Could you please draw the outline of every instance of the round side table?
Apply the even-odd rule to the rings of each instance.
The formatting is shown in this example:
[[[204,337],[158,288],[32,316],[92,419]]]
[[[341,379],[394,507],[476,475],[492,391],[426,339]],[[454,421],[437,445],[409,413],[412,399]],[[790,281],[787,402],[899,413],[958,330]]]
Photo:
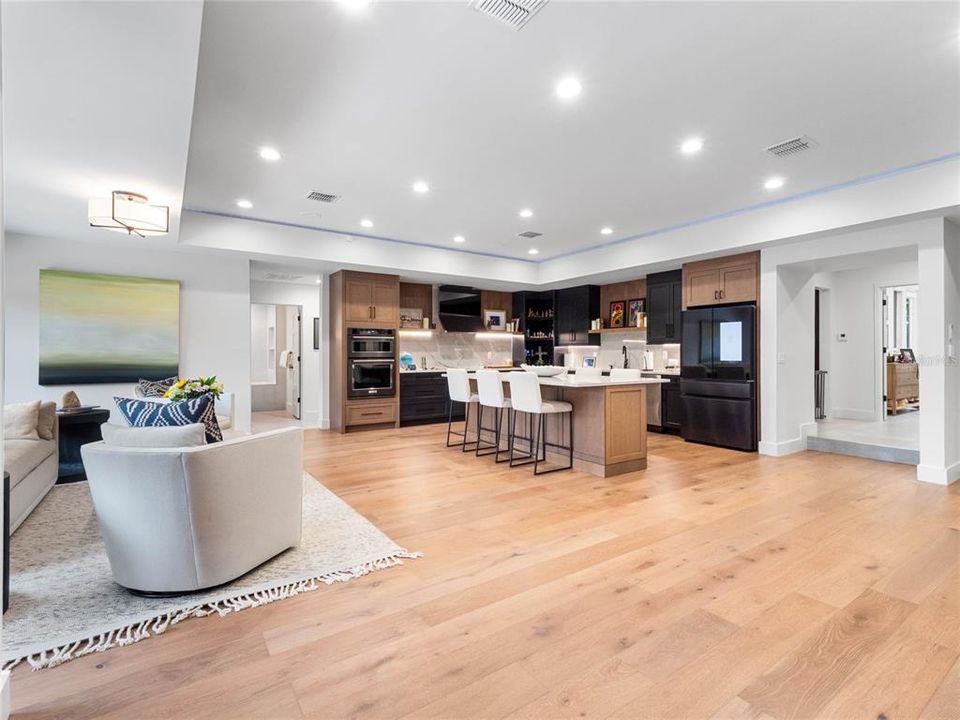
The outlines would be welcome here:
[[[105,409],[94,409],[78,412],[58,412],[59,434],[59,462],[57,483],[61,484],[86,480],[80,449],[82,445],[102,440],[100,426],[109,420],[110,411]]]

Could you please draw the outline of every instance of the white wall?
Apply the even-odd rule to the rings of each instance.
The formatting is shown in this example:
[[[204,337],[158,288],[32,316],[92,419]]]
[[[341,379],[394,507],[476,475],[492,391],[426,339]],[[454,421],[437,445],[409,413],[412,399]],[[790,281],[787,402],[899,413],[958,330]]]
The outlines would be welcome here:
[[[179,280],[181,284],[180,305],[180,375],[187,376],[215,374],[235,396],[235,423],[239,430],[248,432],[250,419],[249,286],[249,265],[246,259],[236,256],[151,248],[148,242],[135,237],[107,243],[73,242],[29,236],[8,235],[6,244],[5,287],[5,402],[20,402],[34,399],[59,400],[67,389],[75,389],[83,402],[114,409],[113,396],[133,393],[130,385],[38,386],[39,271],[46,268],[112,274],[121,274]]]
[[[859,269],[823,273],[817,283],[819,287],[830,288],[826,304],[821,306],[821,320],[826,315],[832,331],[827,341],[821,369],[828,370],[826,403],[828,416],[860,420],[881,420],[883,411],[882,392],[884,370],[880,361],[881,327],[880,290],[884,287],[917,283],[918,267],[915,261],[887,264]],[[844,333],[846,337],[844,343],[838,340],[838,333]],[[920,312],[923,313],[923,298],[919,297]]]
[[[326,395],[322,380],[325,374],[325,365],[327,354],[326,336],[321,323],[320,350],[313,350],[313,319],[321,316],[321,298],[325,285],[321,284],[310,285],[260,281],[250,281],[250,302],[283,305],[297,305],[302,307],[301,401],[301,417],[304,424],[313,427],[329,427],[329,418]]]

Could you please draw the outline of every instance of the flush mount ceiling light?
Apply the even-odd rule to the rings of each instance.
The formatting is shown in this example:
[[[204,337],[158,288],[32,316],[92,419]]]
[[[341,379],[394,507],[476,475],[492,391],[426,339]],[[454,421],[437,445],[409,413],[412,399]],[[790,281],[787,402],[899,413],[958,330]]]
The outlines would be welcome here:
[[[772,177],[767,179],[764,183],[764,188],[768,190],[775,190],[783,187],[785,180],[781,177]]]
[[[281,155],[275,148],[269,147],[261,147],[258,153],[260,158],[269,161],[277,161],[281,159]]]
[[[374,224],[372,220],[365,218],[360,220],[360,225],[365,228],[372,228]]]
[[[92,198],[88,204],[88,218],[90,226],[140,236],[167,234],[169,230],[169,206],[148,205],[148,198],[142,194],[125,191],[114,191],[110,198]]]
[[[252,202],[246,199],[239,199],[235,202],[237,206],[243,209],[251,209],[253,206]]]
[[[466,242],[465,241],[465,237],[462,235],[457,235],[453,237],[453,241],[458,244]]]
[[[601,234],[607,236],[605,235],[610,235],[613,233],[613,229],[609,227],[603,227],[600,231]]]
[[[536,248],[531,248],[527,251],[529,255],[538,255],[540,251]]]
[[[533,215],[533,210],[525,208],[519,211],[519,216],[522,218],[531,218]]]
[[[428,183],[422,180],[418,180],[413,183],[412,187],[413,191],[419,194],[426,194],[430,190]]]
[[[689,155],[698,153],[703,147],[704,143],[702,139],[694,137],[696,138],[689,138],[682,143],[680,148],[682,153]]]
[[[558,82],[555,89],[556,95],[560,98],[566,100],[573,99],[580,95],[582,88],[580,81],[574,77],[565,77]]]

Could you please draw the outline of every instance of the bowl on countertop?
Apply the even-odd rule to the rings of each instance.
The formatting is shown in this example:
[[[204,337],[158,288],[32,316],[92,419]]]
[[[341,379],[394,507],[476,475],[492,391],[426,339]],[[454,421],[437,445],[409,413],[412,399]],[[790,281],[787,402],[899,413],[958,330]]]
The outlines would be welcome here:
[[[524,371],[533,373],[541,377],[550,377],[560,375],[567,372],[567,368],[560,366],[535,366],[526,364],[522,364],[521,367]]]

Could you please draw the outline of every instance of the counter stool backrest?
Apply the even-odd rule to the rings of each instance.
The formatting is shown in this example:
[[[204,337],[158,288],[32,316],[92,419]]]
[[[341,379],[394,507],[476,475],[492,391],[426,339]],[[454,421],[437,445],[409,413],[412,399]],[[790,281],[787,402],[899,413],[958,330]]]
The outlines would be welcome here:
[[[617,380],[621,381],[626,380],[637,380],[642,379],[641,369],[632,368],[612,368],[609,376],[611,380]]]
[[[460,368],[450,368],[446,372],[449,396],[452,401],[465,403],[469,403],[471,399],[471,394],[467,370]]]
[[[598,367],[580,367],[575,370],[575,376],[580,379],[598,379],[602,378],[602,369]]]
[[[533,373],[525,372],[509,372],[508,377],[510,387],[512,408],[516,411],[531,413],[540,413],[542,408],[542,401],[538,376]]]
[[[476,373],[476,378],[480,404],[489,407],[501,408],[505,406],[505,399],[501,374],[499,371],[491,369],[479,369]]]

